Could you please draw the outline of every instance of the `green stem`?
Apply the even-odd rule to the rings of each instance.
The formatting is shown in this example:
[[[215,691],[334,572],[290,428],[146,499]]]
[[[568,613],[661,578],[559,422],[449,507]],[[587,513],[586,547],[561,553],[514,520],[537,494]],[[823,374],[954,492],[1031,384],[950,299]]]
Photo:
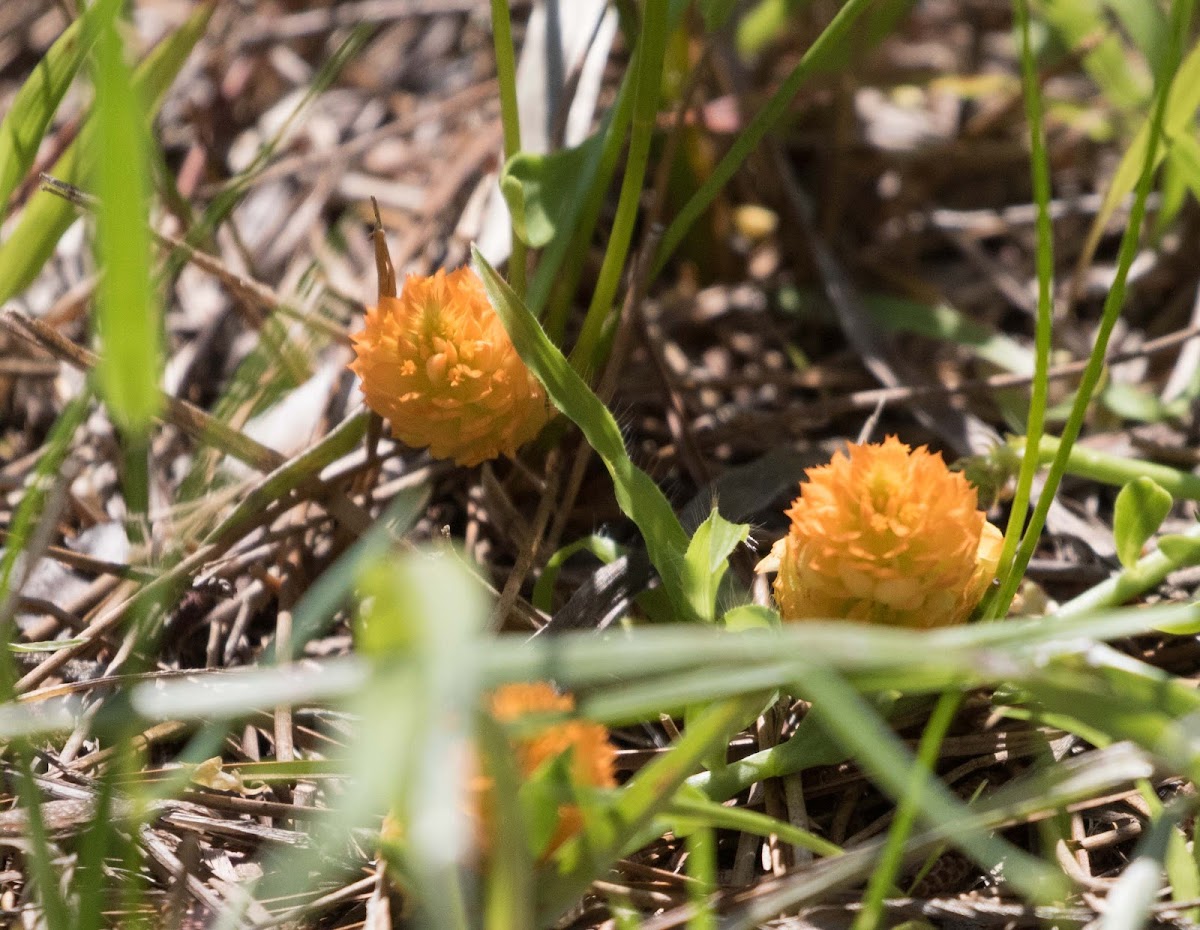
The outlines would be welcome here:
[[[609,320],[622,276],[636,222],[656,120],[667,37],[669,4],[663,0],[654,0],[645,4],[638,46],[638,68],[635,86],[630,145],[616,213],[604,259],[580,335],[570,355],[572,365],[580,374],[598,368],[600,360],[596,357],[605,325]]]
[[[516,65],[509,11],[507,0],[491,0],[493,34],[504,141],[504,150],[506,161],[520,151],[521,145],[516,86]],[[519,236],[514,222],[512,229],[512,241],[508,272],[510,285],[517,294],[523,297],[526,289],[527,246]]]
[[[921,739],[916,762],[912,767],[908,786],[898,806],[878,864],[872,873],[866,892],[863,907],[851,930],[876,930],[882,918],[884,898],[892,891],[904,859],[905,848],[914,826],[924,790],[934,773],[942,744],[961,702],[962,694],[958,692],[945,692],[940,697]]]
[[[1014,556],[1028,515],[1033,483],[1039,462],[1031,450],[1036,449],[1044,429],[1052,334],[1053,229],[1049,213],[1051,190],[1048,158],[1044,142],[1042,102],[1039,79],[1032,49],[1028,4],[1026,0],[1017,0],[1014,7],[1021,38],[1021,61],[1027,120],[1030,132],[1032,182],[1036,207],[1036,270],[1038,286],[1037,314],[1035,328],[1035,367],[1026,432],[1029,442],[1022,460],[999,563],[998,577],[1002,579],[1001,590],[1012,569]],[[985,619],[996,619],[1008,610],[1008,602],[997,596],[989,598],[983,612]]]
[[[531,311],[540,316],[543,307],[548,306],[545,316],[545,327],[555,345],[561,344],[573,298],[586,263],[584,259],[594,236],[597,222],[625,143],[625,135],[632,115],[633,95],[633,75],[637,72],[639,53],[635,48],[630,68],[619,88],[616,100],[606,119],[602,149],[596,166],[588,165],[584,169],[592,177],[573,234],[569,237],[555,238],[543,249],[526,302]]]
[[[1165,69],[1156,96],[1147,151],[1130,216],[1119,247],[1116,277],[1105,301],[1093,351],[1084,372],[1069,416],[1063,430],[1062,443],[1050,466],[1043,489],[1009,571],[1004,578],[990,612],[991,616],[1002,616],[1007,612],[1037,546],[1050,507],[1066,469],[1068,454],[1079,435],[1091,400],[1105,367],[1105,358],[1110,337],[1123,307],[1129,269],[1137,250],[1140,231],[1145,217],[1147,199],[1153,185],[1157,149],[1162,130],[1170,82],[1166,77],[1176,75],[1181,54],[1184,24],[1179,3],[1173,6],[1172,27]]]
[[[1155,588],[1172,572],[1193,564],[1193,559],[1169,556],[1160,549],[1156,549],[1132,565],[1060,606],[1053,616],[1060,618],[1080,616],[1100,609],[1119,606],[1146,592]],[[1200,524],[1179,535],[1194,540],[1200,540]]]
[[[1066,450],[1064,470],[1068,474],[1097,481],[1112,486],[1120,487],[1139,477],[1149,477],[1170,493],[1175,500],[1200,500],[1200,476],[1146,460],[1132,459],[1077,445],[1072,445]],[[1040,464],[1052,463],[1063,455],[1064,442],[1055,437],[1047,435],[1042,437],[1037,449],[1036,458]],[[1023,439],[1017,438],[1010,443],[1015,449],[1027,445]]]

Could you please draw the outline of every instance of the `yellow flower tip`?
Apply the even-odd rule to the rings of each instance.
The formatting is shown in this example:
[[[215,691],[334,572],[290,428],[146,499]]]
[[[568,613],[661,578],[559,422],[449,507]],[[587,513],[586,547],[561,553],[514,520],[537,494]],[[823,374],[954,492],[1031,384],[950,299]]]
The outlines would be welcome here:
[[[778,569],[774,594],[784,620],[845,619],[919,628],[939,627],[964,622],[992,584],[1004,538],[978,508],[976,492],[963,475],[949,470],[941,456],[923,446],[914,450],[893,436],[878,444],[849,445],[848,454],[836,453],[830,464],[806,470],[808,479],[787,513],[791,520],[789,532],[761,564],[760,570]]]
[[[366,405],[390,422],[393,436],[410,446],[429,449],[432,455],[470,466],[501,455],[514,456],[518,448],[538,434],[552,414],[543,389],[517,353],[475,272],[466,267],[447,273],[441,269],[431,276],[408,275],[399,297],[381,297],[378,305],[367,310],[364,329],[352,337],[357,359],[349,366],[360,378]]]

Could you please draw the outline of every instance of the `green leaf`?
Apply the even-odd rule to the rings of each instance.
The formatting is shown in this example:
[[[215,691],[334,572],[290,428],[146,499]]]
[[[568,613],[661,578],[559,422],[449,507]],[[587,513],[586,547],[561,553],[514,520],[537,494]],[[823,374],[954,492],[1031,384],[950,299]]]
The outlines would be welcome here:
[[[1108,409],[1122,418],[1144,423],[1157,423],[1167,418],[1168,414],[1166,406],[1156,394],[1138,386],[1129,384],[1114,383],[1108,385],[1101,393],[1100,400]]]
[[[1146,59],[1152,63],[1161,62],[1165,58],[1169,41],[1169,23],[1167,17],[1158,5],[1140,0],[1105,0],[1105,5],[1111,9]]]
[[[690,228],[722,191],[747,157],[787,113],[792,99],[809,78],[838,50],[849,35],[857,18],[874,4],[870,0],[847,0],[828,25],[807,49],[802,57],[764,106],[735,138],[730,148],[706,180],[679,212],[664,233],[653,263],[652,275],[657,275],[687,234]]]
[[[559,820],[559,808],[570,796],[569,752],[551,758],[519,786],[520,807],[527,830],[528,848],[533,857],[540,858],[545,854],[557,828]]]
[[[1171,838],[1176,833],[1183,811],[1178,809],[1163,813],[1152,819],[1148,829],[1140,838],[1131,861],[1126,863],[1122,873],[1106,896],[1105,912],[1099,923],[1099,930],[1122,930],[1150,925],[1154,907],[1163,888],[1164,869]]]
[[[1158,542],[1158,548],[1172,561],[1174,569],[1191,566],[1200,563],[1200,538],[1182,534],[1169,534],[1161,537]]]
[[[26,289],[49,259],[62,235],[77,219],[76,208],[61,197],[39,190],[28,201],[13,232],[0,247],[0,305]],[[201,38],[216,5],[207,3],[200,6],[178,30],[153,49],[134,71],[133,92],[144,102],[147,114],[155,114],[163,98],[195,44]],[[88,169],[97,157],[98,129],[94,120],[89,120],[74,141],[48,172],[56,178],[78,186],[85,180]]]
[[[886,793],[894,799],[902,798],[910,791],[918,763],[875,711],[849,683],[832,669],[812,663],[800,677],[798,684],[802,693],[820,708],[819,723],[856,761],[867,775]],[[1006,882],[1029,900],[1049,902],[1060,899],[1070,886],[1061,871],[982,829],[964,829],[955,835],[953,842],[979,865],[987,869],[1004,862]],[[967,807],[938,781],[925,773],[915,803],[920,816],[930,825],[968,818]]]
[[[495,307],[518,353],[542,383],[554,405],[579,426],[585,438],[603,461],[613,481],[616,499],[622,511],[638,526],[650,557],[677,612],[683,619],[698,619],[682,577],[682,571],[688,547],[688,538],[670,503],[650,477],[633,463],[627,452],[616,420],[550,340],[520,299],[487,262],[478,249],[472,247],[474,262]]]
[[[507,161],[500,176],[500,189],[510,209],[515,232],[529,246],[540,249],[558,236],[570,236],[580,205],[579,179],[591,176],[605,141],[598,133],[577,146],[547,154],[519,152]]]
[[[1063,42],[1075,53],[1081,52],[1085,69],[1103,90],[1106,98],[1119,108],[1127,110],[1138,107],[1146,101],[1149,88],[1144,69],[1140,75],[1122,46],[1119,36],[1110,28],[1100,7],[1094,0],[1045,0],[1039,5],[1039,12],[1060,35]]]
[[[532,891],[533,859],[530,855],[527,828],[528,819],[523,813],[520,777],[512,748],[501,725],[484,712],[478,715],[477,739],[484,758],[483,765],[492,780],[491,794],[495,826],[493,840],[496,849],[504,850],[502,855],[488,857],[485,890],[485,918],[481,925],[499,930],[522,930],[533,925],[533,904]]]
[[[1151,119],[1148,115],[1125,152],[1112,178],[1101,206],[1094,219],[1076,265],[1077,269],[1082,269],[1090,263],[1097,247],[1117,208],[1134,189],[1142,173],[1149,147]],[[1200,104],[1200,44],[1196,44],[1182,61],[1168,92],[1162,132],[1165,144],[1155,151],[1155,164],[1166,156],[1177,137],[1193,133],[1195,113]]]
[[[419,926],[449,930],[467,925],[458,919],[465,906],[455,864],[470,848],[473,831],[462,802],[468,786],[462,763],[463,746],[473,743],[473,711],[478,701],[475,649],[488,615],[489,602],[480,583],[453,549],[438,548],[381,559],[363,570],[358,581],[365,600],[357,634],[363,651],[378,659],[350,711],[361,719],[357,736],[351,740],[351,769],[356,775],[355,789],[343,803],[343,823],[358,823],[352,812],[365,812],[384,798],[405,825],[406,860],[418,890]],[[314,837],[314,848],[329,848]]]
[[[1196,719],[1200,719],[1200,694],[1177,677],[1119,652],[1104,644],[1095,644],[1082,656],[1059,656],[1038,670],[1023,682],[1036,703],[1067,718],[1074,718],[1102,733],[1111,741],[1130,740],[1158,758],[1165,766],[1194,780],[1200,776],[1200,752],[1193,734]]]
[[[970,349],[978,358],[988,361],[1008,371],[1020,374],[1030,374],[1035,367],[1032,352],[1016,340],[964,315],[947,304],[932,305],[912,300],[887,295],[863,295],[863,305],[871,317],[891,330],[912,333],[956,343]]]
[[[1117,496],[1114,514],[1114,534],[1118,556],[1123,566],[1130,568],[1137,563],[1147,542],[1157,530],[1174,504],[1171,495],[1150,477],[1140,477],[1126,484]]]
[[[103,270],[97,287],[95,325],[101,344],[95,375],[100,394],[114,420],[132,434],[145,434],[162,404],[158,383],[162,364],[161,323],[153,302],[150,277],[149,174],[146,153],[150,144],[142,108],[114,22],[101,23],[96,43],[96,152],[94,176],[98,198],[95,247],[97,264]]]
[[[749,604],[736,607],[728,611],[723,615],[722,624],[727,631],[738,632],[750,630],[772,630],[780,628],[781,622],[779,614],[773,609],[758,604]]]
[[[81,64],[84,54],[94,40],[98,23],[111,21],[119,6],[119,0],[99,0],[63,32],[33,69],[13,99],[0,127],[0,216],[13,191],[33,165],[44,133]]]
[[[1200,201],[1200,144],[1189,132],[1181,132],[1170,141],[1167,157],[1194,198]]]
[[[827,857],[842,855],[844,851],[840,847],[812,833],[789,823],[743,807],[727,807],[713,800],[699,788],[686,782],[677,791],[668,808],[667,818],[674,825],[673,832],[681,836],[700,824],[713,828],[734,830],[764,837],[776,836],[782,842],[808,849],[818,855]]]
[[[553,589],[563,564],[578,552],[587,551],[605,564],[609,564],[624,552],[623,548],[607,537],[596,534],[592,534],[558,549],[547,561],[546,565],[536,583],[531,598],[531,603],[539,610],[547,613],[551,612]]]
[[[728,557],[736,547],[747,539],[749,531],[748,524],[734,524],[724,519],[715,505],[709,516],[696,531],[688,545],[684,561],[683,580],[685,590],[694,612],[706,622],[715,622],[717,592],[728,567]]]

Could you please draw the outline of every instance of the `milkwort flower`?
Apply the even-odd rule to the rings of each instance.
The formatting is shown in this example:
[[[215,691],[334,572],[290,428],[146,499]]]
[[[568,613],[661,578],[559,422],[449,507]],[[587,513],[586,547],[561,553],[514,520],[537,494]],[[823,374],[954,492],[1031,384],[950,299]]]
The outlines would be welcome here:
[[[939,627],[965,622],[994,578],[1004,538],[978,508],[976,492],[963,475],[949,471],[940,453],[931,453],[924,445],[914,450],[892,435],[879,444],[849,444],[848,454],[836,453],[830,464],[806,470],[807,480],[787,513],[792,522],[788,533],[760,565],[760,571],[778,570],[773,593],[784,620],[843,619],[919,628]]]
[[[536,728],[532,733],[517,733],[511,742],[518,773],[523,781],[531,778],[546,764],[567,754],[567,771],[571,786],[580,789],[607,789],[615,786],[615,749],[609,740],[607,728],[600,724],[578,719],[568,719]],[[576,705],[571,694],[559,694],[548,682],[509,683],[493,692],[489,700],[489,709],[493,719],[502,724],[513,724],[538,715],[571,713]],[[582,814],[574,804],[559,804],[555,828],[543,855],[548,856],[583,828]],[[486,847],[492,814],[486,801],[480,806],[482,827],[485,834],[481,846]],[[490,780],[485,777],[481,780],[490,791]]]
[[[411,447],[428,448],[434,456],[470,466],[501,455],[512,457],[520,446],[535,437],[552,414],[542,386],[521,360],[475,273],[466,267],[448,273],[440,269],[431,276],[408,275],[399,297],[381,295],[378,305],[367,310],[364,329],[352,337],[357,359],[349,366],[359,377],[367,406],[390,422],[393,435]]]

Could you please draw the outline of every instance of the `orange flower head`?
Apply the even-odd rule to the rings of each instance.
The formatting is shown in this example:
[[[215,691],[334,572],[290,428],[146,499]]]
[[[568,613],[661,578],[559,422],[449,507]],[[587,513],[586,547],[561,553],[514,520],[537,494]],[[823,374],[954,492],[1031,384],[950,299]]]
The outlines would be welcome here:
[[[764,568],[779,567],[773,591],[783,619],[844,619],[920,628],[940,627],[965,622],[994,578],[1004,537],[978,508],[976,492],[963,475],[949,471],[941,456],[923,446],[914,450],[893,436],[878,444],[849,444],[849,455],[838,452],[829,464],[807,470],[808,479],[787,513],[792,522],[787,536],[777,544]]]
[[[520,776],[523,780],[532,777],[542,765],[570,751],[569,772],[571,783],[582,788],[611,788],[615,786],[615,749],[609,741],[607,728],[600,724],[574,719],[550,724],[533,733],[514,736],[512,747]],[[547,682],[507,684],[496,690],[489,698],[489,711],[499,723],[512,723],[533,715],[570,713],[575,707],[573,695],[559,695]],[[544,855],[549,855],[582,828],[582,817],[575,805],[563,804],[558,808],[558,823]],[[491,827],[490,778],[483,776],[474,780],[473,785],[479,797],[479,847],[484,850],[488,849]]]
[[[439,269],[433,276],[408,275],[399,297],[381,297],[378,305],[367,310],[364,329],[352,337],[357,358],[349,367],[359,376],[367,405],[390,422],[393,435],[411,447],[427,447],[435,457],[452,459],[462,465],[473,465],[500,455],[514,456],[519,447],[536,436],[552,413],[541,385],[521,360],[474,271],[465,267],[449,273]]]

